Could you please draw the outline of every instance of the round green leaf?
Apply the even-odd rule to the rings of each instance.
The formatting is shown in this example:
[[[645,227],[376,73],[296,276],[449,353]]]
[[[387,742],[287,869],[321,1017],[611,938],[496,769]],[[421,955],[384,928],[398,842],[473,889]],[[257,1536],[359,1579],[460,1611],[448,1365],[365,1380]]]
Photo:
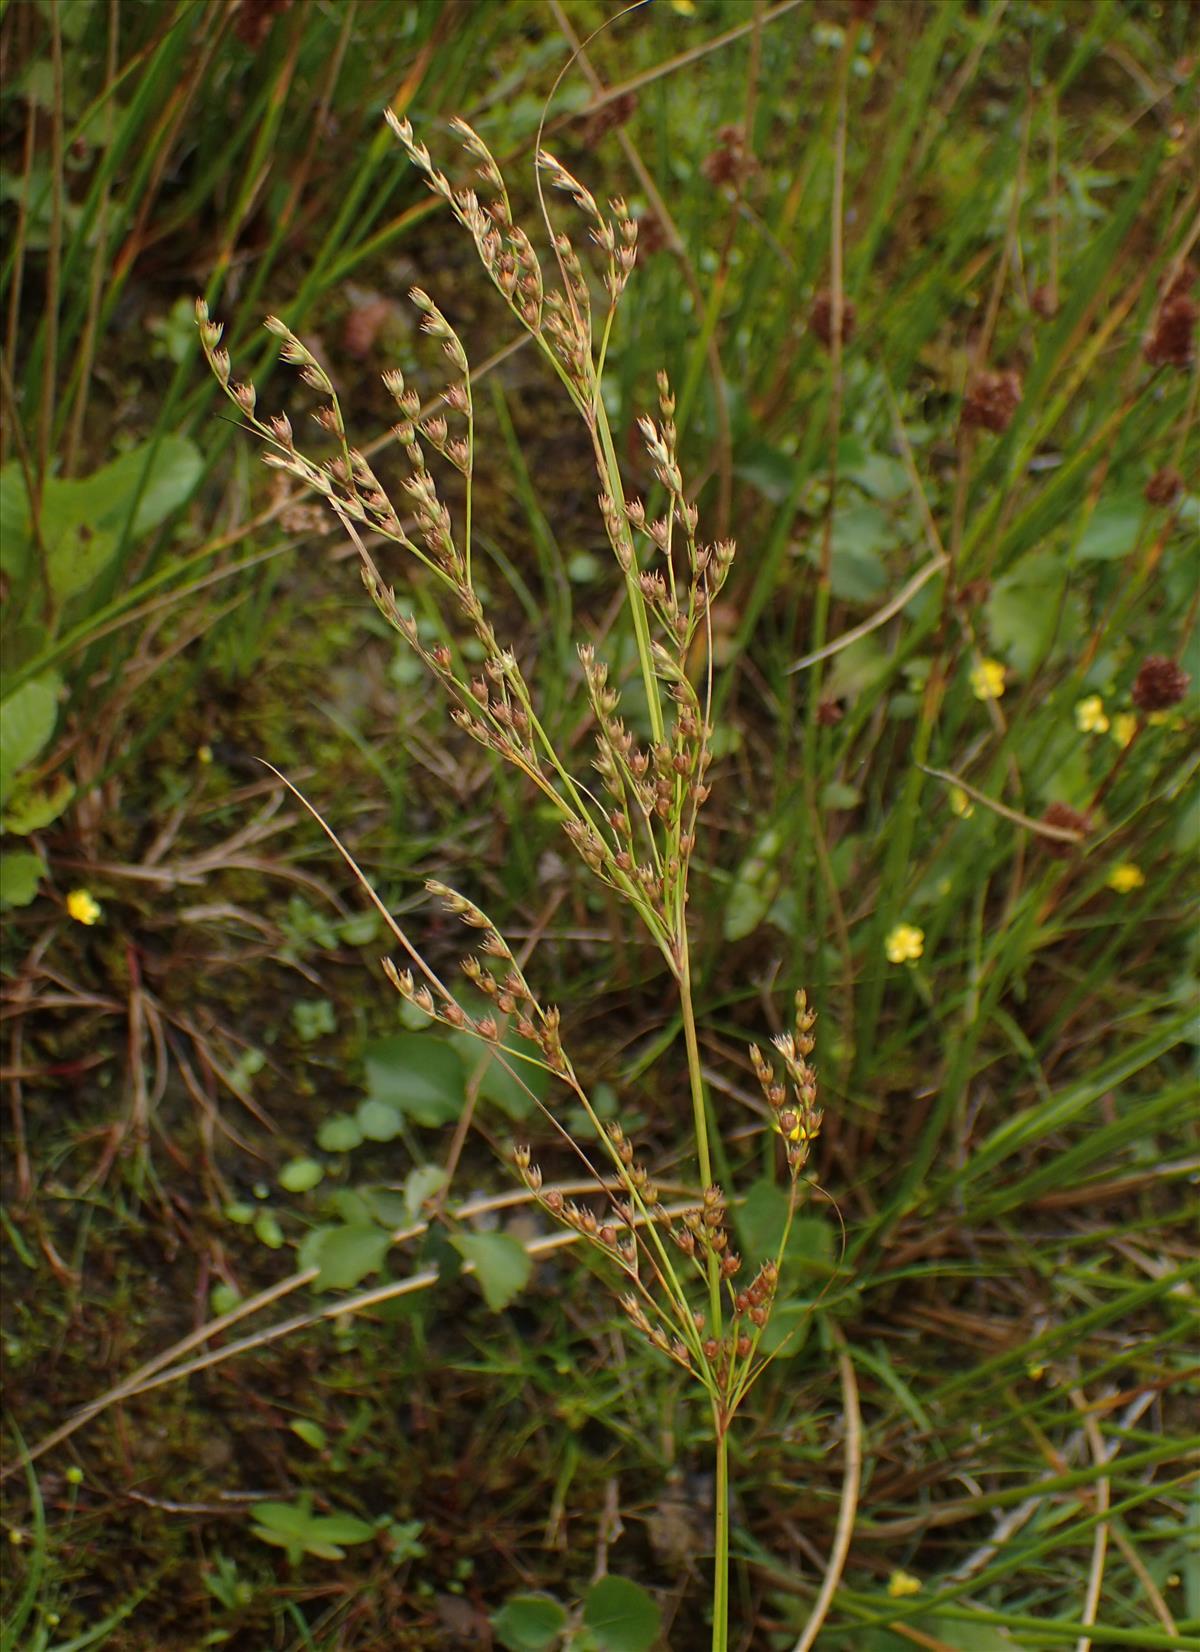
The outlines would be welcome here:
[[[422,1126],[437,1127],[457,1119],[465,1100],[465,1075],[459,1054],[442,1038],[408,1032],[372,1042],[366,1049],[367,1084],[370,1101],[384,1102]]]
[[[488,1306],[494,1311],[501,1311],[525,1285],[532,1269],[531,1259],[523,1246],[510,1236],[502,1234],[477,1234],[452,1237],[451,1243],[464,1259],[472,1264]]]
[[[36,759],[51,738],[57,721],[60,678],[51,673],[30,681],[0,702],[0,803],[5,802],[12,790],[18,771]]]
[[[313,1287],[318,1290],[349,1289],[380,1268],[391,1242],[390,1234],[373,1224],[353,1223],[335,1227],[319,1228],[309,1234],[300,1249],[299,1260],[302,1268],[316,1266],[319,1272]]]
[[[400,1133],[402,1126],[401,1114],[391,1102],[372,1097],[363,1102],[357,1110],[357,1122],[364,1138],[377,1142],[390,1142]]]
[[[31,851],[18,851],[0,854],[0,908],[13,908],[28,906],[35,898],[43,870],[43,864],[40,857]]]
[[[340,1114],[326,1120],[319,1128],[317,1134],[317,1145],[325,1152],[348,1152],[360,1145],[363,1139],[363,1133],[356,1118],[347,1114]]]
[[[658,1606],[645,1589],[630,1580],[611,1576],[602,1579],[589,1590],[584,1603],[583,1617],[586,1625],[595,1636],[604,1652],[649,1652],[660,1634],[661,1618]]]
[[[567,1623],[567,1613],[560,1603],[551,1596],[539,1594],[513,1595],[490,1620],[497,1642],[509,1652],[545,1652],[559,1637]]]
[[[324,1167],[312,1158],[299,1157],[292,1160],[283,1167],[279,1174],[279,1183],[286,1190],[293,1193],[302,1193],[310,1190],[319,1184],[324,1175]]]

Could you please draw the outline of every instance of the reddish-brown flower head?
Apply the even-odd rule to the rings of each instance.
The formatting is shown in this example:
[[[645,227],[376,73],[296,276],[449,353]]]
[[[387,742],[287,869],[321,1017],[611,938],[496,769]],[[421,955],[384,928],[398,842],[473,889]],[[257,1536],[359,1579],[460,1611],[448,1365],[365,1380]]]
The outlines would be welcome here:
[[[1042,817],[1043,823],[1049,826],[1075,831],[1086,835],[1090,828],[1089,817],[1061,801],[1049,804]],[[1047,851],[1059,858],[1069,858],[1076,846],[1066,840],[1046,837],[1042,840]]]
[[[1194,359],[1196,326],[1200,311],[1185,290],[1178,293],[1174,292],[1163,301],[1157,312],[1152,330],[1145,342],[1144,353],[1148,362],[1155,366],[1189,367]]]
[[[1164,467],[1152,475],[1146,484],[1144,494],[1146,501],[1155,505],[1167,505],[1173,502],[1183,488],[1183,479],[1178,471],[1170,467]]]
[[[962,420],[964,424],[984,428],[995,433],[1001,433],[1007,429],[1022,398],[1022,385],[1020,377],[1014,370],[1001,371],[983,371],[973,375],[967,386],[962,406]]]
[[[834,332],[834,307],[832,294],[827,290],[821,290],[815,297],[810,311],[809,322],[810,329],[823,345],[830,347]],[[853,336],[856,324],[856,314],[855,305],[843,299],[841,338],[843,345]]]
[[[1141,664],[1134,683],[1131,696],[1134,704],[1139,710],[1146,713],[1168,709],[1183,700],[1190,684],[1190,676],[1175,661],[1164,656],[1153,655],[1147,657]]]

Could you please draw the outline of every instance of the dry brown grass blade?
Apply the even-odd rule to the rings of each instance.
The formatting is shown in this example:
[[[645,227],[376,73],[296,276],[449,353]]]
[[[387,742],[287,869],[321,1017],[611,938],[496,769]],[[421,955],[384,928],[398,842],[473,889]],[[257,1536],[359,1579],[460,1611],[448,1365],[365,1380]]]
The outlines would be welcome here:
[[[809,1652],[824,1623],[842,1575],[851,1541],[860,1495],[863,1457],[862,1422],[857,1381],[852,1361],[843,1333],[831,1320],[831,1328],[838,1347],[838,1365],[841,1382],[846,1445],[844,1474],[837,1526],[822,1584],[804,1630],[793,1647],[793,1652]]]

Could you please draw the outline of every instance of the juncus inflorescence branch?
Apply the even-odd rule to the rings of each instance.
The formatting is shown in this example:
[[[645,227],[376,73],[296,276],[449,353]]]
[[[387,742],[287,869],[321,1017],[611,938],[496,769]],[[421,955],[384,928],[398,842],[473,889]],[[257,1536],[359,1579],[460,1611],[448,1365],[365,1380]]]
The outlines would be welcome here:
[[[319,397],[314,420],[333,443],[333,455],[317,461],[303,453],[287,415],[260,416],[254,386],[234,381],[220,326],[197,301],[200,340],[213,374],[266,447],[264,459],[325,499],[355,543],[368,593],[448,695],[453,720],[466,735],[521,771],[554,808],[569,842],[592,874],[637,914],[677,984],[686,1049],[699,1180],[697,1203],[674,1218],[663,1208],[653,1174],[620,1124],[600,1120],[563,1044],[559,1010],[541,1000],[495,924],[477,904],[435,879],[426,889],[479,938],[461,964],[473,1009],[414,953],[418,970],[383,964],[399,995],[437,1022],[480,1038],[518,1075],[523,1063],[544,1068],[581,1103],[617,1188],[596,1211],[548,1189],[527,1145],[514,1149],[515,1167],[533,1199],[598,1252],[633,1329],[698,1381],[711,1401],[718,1474],[713,1646],[727,1646],[728,1491],[726,1434],[737,1407],[769,1358],[761,1344],[777,1293],[788,1234],[746,1283],[722,1188],[713,1180],[710,1114],[702,1076],[692,996],[687,917],[688,885],[700,809],[709,796],[711,680],[698,691],[688,667],[734,559],[733,542],[703,543],[681,468],[670,385],[660,373],[657,414],[637,421],[663,505],[655,516],[624,485],[600,387],[615,313],[635,263],[637,226],[619,198],[603,211],[589,190],[546,150],[537,152],[539,191],[557,279],[549,280],[529,235],[515,222],[502,173],[483,140],[462,120],[453,124],[486,195],[451,185],[405,119],[386,116],[408,158],[471,236],[484,268],[511,312],[557,375],[592,438],[601,521],[622,576],[645,696],[649,738],[639,737],[623,717],[621,689],[589,642],[577,651],[596,736],[591,782],[574,775],[543,725],[518,653],[498,640],[473,573],[472,538],[476,424],[469,359],[456,330],[426,291],[410,292],[424,332],[440,343],[453,372],[437,412],[423,415],[421,398],[395,367],[382,375],[400,416],[392,431],[406,466],[399,509],[363,453],[350,445],[339,399],[326,370],[282,320],[267,319],[284,358]],[[750,1061],[783,1150],[792,1220],[821,1116],[812,1067],[814,1014],[800,993],[791,1030],[775,1039],[773,1056],[752,1044]],[[372,545],[395,545],[419,564],[443,592],[448,632],[472,639],[479,669],[467,669],[456,647],[428,643],[379,567]],[[594,305],[591,276],[571,236],[554,228],[541,191],[542,180],[572,198],[600,260],[601,306]],[[464,503],[455,520],[426,454],[462,479]],[[552,1106],[542,1109],[565,1136]]]

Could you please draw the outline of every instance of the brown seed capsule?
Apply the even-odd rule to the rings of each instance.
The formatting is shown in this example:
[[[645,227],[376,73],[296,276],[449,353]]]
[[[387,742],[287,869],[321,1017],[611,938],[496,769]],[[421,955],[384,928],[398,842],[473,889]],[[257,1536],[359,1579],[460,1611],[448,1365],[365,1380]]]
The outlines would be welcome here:
[[[720,1351],[720,1344],[716,1339],[711,1337],[706,1339],[703,1345],[703,1350],[707,1359],[714,1360]]]
[[[810,330],[827,349],[831,346],[834,333],[834,304],[832,292],[823,290],[815,296],[810,312],[809,321]],[[856,325],[856,312],[854,304],[843,298],[841,337],[843,346],[853,337]]]
[[[984,428],[995,433],[1001,433],[1007,429],[1022,398],[1022,386],[1020,377],[1014,370],[1001,371],[983,371],[974,375],[969,382],[964,397],[961,416],[963,424]]]
[[[1050,804],[1044,812],[1042,818],[1045,824],[1086,834],[1090,829],[1090,822],[1088,817],[1062,802],[1055,802]],[[1048,853],[1058,858],[1069,859],[1077,846],[1065,840],[1046,838],[1042,842]]]
[[[1189,367],[1194,357],[1197,318],[1200,314],[1194,301],[1184,291],[1167,296],[1156,314],[1153,330],[1145,342],[1144,353],[1148,362],[1155,366]]]
[[[1151,476],[1144,489],[1144,497],[1148,503],[1156,505],[1167,505],[1172,503],[1181,491],[1184,484],[1183,478],[1178,471],[1170,467],[1164,467]]]
[[[740,1358],[744,1359],[748,1357],[753,1346],[751,1336],[744,1334],[738,1338],[736,1345],[737,1353]]]
[[[1190,676],[1174,661],[1164,656],[1152,655],[1145,659],[1139,669],[1131,694],[1133,704],[1141,711],[1149,713],[1168,709],[1182,701],[1190,685]]]

